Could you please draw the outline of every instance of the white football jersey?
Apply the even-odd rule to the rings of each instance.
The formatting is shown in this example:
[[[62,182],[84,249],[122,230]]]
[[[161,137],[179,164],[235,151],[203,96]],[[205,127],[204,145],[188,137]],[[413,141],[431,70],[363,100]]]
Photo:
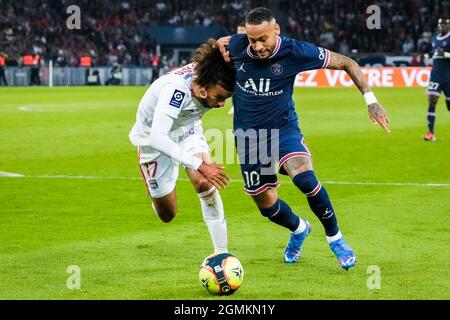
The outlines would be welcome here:
[[[199,122],[204,113],[210,110],[210,108],[205,108],[202,103],[192,96],[192,79],[194,75],[194,68],[193,64],[189,64],[181,68],[175,70],[157,79],[147,90],[140,102],[136,117],[136,121],[129,135],[131,142],[136,146],[147,146],[150,137],[153,118],[156,109],[165,113],[174,119],[174,123],[169,136],[173,141],[178,142],[178,139],[194,128],[196,123]]]

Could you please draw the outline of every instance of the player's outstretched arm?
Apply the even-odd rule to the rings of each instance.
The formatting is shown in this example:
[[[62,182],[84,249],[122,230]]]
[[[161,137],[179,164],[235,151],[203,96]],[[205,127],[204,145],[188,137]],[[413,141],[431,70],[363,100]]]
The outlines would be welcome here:
[[[368,110],[369,116],[373,123],[378,123],[386,132],[390,132],[388,126],[389,120],[386,114],[384,109],[378,102],[375,96],[371,90],[358,64],[352,59],[343,55],[330,51],[330,59],[327,68],[329,69],[342,70],[346,71],[356,86],[360,91],[363,95],[365,99],[368,106]]]

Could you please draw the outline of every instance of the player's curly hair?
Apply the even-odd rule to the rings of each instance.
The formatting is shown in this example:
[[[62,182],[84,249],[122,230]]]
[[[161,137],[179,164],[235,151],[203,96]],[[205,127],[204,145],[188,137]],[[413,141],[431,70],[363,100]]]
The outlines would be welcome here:
[[[235,80],[235,73],[234,68],[225,62],[215,39],[209,39],[206,43],[202,44],[196,51],[192,59],[195,64],[195,82],[202,87],[208,88],[217,84],[218,84],[228,91],[233,91]]]

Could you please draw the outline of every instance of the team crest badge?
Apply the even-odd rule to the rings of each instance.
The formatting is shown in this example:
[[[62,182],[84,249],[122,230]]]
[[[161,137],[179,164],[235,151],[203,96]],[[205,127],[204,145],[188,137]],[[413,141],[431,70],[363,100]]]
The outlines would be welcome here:
[[[149,182],[150,188],[153,189],[158,189],[159,187],[157,182],[156,179],[150,179]]]
[[[274,75],[280,75],[283,71],[283,66],[277,63],[273,65],[272,64],[271,70]]]

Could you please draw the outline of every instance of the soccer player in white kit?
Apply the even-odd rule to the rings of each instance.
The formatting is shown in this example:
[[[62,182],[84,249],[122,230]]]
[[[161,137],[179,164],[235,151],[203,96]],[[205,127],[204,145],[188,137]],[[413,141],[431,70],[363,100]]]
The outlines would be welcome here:
[[[138,148],[139,166],[152,202],[153,209],[162,221],[169,222],[176,216],[177,204],[175,188],[180,162],[185,169],[200,199],[203,216],[208,228],[214,247],[215,253],[227,252],[227,230],[223,204],[218,190],[227,184],[228,178],[220,166],[211,162],[209,148],[203,133],[201,117],[209,110],[223,107],[226,99],[231,96],[235,80],[234,70],[226,65],[214,40],[210,40],[199,48],[193,58],[193,63],[162,76],[149,87],[139,104],[135,123],[129,135],[132,144]]]

